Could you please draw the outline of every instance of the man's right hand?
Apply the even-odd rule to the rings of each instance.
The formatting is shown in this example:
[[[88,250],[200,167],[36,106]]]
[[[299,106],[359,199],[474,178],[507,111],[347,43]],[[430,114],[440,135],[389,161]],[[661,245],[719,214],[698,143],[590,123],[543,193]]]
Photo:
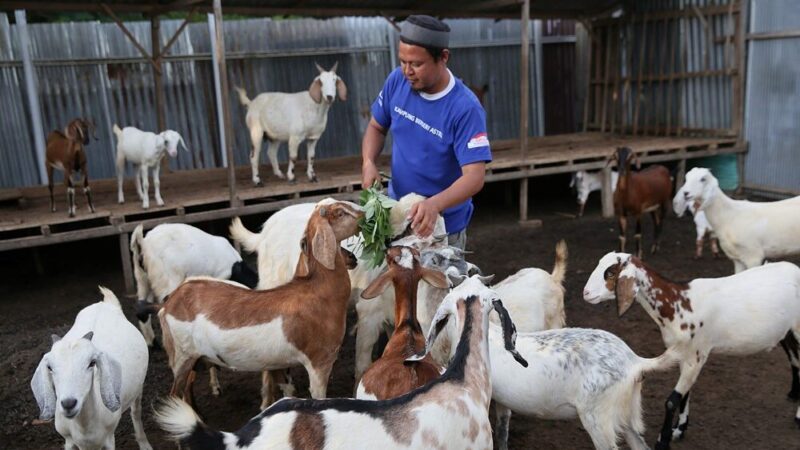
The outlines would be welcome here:
[[[374,162],[369,161],[365,161],[362,165],[362,188],[365,189],[372,187],[372,186],[376,180],[380,181],[380,175],[377,167]]]

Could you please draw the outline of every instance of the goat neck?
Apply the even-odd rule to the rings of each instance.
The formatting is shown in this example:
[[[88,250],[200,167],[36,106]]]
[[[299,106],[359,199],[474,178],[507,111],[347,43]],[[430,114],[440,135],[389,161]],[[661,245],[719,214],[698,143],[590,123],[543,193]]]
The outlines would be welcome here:
[[[393,278],[393,285],[395,293],[395,336],[401,336],[406,335],[410,338],[400,340],[390,339],[383,354],[400,353],[409,356],[423,350],[425,345],[424,333],[416,317],[417,305],[417,293],[420,277],[411,271],[398,271]],[[403,347],[404,351],[400,352],[397,347]]]
[[[662,329],[670,329],[679,327],[684,313],[692,313],[692,305],[687,293],[689,289],[688,283],[680,283],[671,281],[654,270],[636,257],[632,256],[628,264],[633,265],[634,282],[636,286],[636,300]]]

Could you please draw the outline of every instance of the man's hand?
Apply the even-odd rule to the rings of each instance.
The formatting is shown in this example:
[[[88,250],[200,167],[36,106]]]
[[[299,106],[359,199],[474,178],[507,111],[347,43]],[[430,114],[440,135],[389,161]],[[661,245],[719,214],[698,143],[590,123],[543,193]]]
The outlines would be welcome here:
[[[407,218],[411,219],[411,227],[415,234],[424,238],[429,236],[433,233],[438,216],[440,211],[432,199],[427,199],[425,200],[412,205]]]
[[[365,161],[362,165],[362,188],[365,189],[371,188],[376,180],[380,181],[380,175],[377,167],[374,162],[369,161]]]

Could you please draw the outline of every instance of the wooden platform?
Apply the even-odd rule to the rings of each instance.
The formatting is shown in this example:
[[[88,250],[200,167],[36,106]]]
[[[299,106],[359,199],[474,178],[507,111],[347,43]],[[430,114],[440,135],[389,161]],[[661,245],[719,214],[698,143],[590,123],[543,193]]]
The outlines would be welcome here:
[[[318,161],[315,168],[319,178],[319,183],[310,183],[305,178],[305,166],[302,162],[296,171],[298,183],[291,184],[274,176],[268,164],[261,167],[261,173],[264,187],[256,188],[251,185],[249,167],[237,167],[236,199],[231,205],[226,169],[196,170],[162,174],[161,183],[165,206],[157,207],[151,196],[151,209],[144,211],[136,194],[132,179],[126,179],[125,189],[126,204],[117,204],[115,179],[91,180],[96,213],[90,214],[81,189],[76,189],[77,217],[67,218],[65,188],[60,184],[56,189],[57,212],[50,213],[47,186],[0,191],[0,251],[38,246],[113,235],[128,234],[139,222],[150,228],[160,223],[175,222],[191,223],[273,211],[294,203],[314,201],[329,196],[354,200],[360,187],[360,157],[346,157]],[[687,159],[730,153],[744,153],[747,145],[730,138],[679,138],[616,136],[600,133],[578,133],[534,138],[530,138],[530,145],[524,158],[516,140],[493,142],[494,161],[488,166],[486,182],[521,179],[550,174],[603,168],[607,156],[618,146],[629,146],[640,156],[641,162],[683,161]],[[383,155],[379,164],[384,171],[389,172],[389,156]]]

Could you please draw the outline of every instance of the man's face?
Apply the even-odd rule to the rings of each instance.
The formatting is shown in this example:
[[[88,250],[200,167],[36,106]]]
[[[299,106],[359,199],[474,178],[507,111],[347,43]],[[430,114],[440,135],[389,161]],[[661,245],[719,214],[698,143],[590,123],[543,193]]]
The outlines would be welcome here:
[[[414,90],[429,93],[435,89],[446,72],[446,65],[449,55],[449,51],[445,49],[442,54],[439,61],[435,61],[425,48],[418,46],[405,43],[401,41],[398,48],[400,63],[404,75]]]

